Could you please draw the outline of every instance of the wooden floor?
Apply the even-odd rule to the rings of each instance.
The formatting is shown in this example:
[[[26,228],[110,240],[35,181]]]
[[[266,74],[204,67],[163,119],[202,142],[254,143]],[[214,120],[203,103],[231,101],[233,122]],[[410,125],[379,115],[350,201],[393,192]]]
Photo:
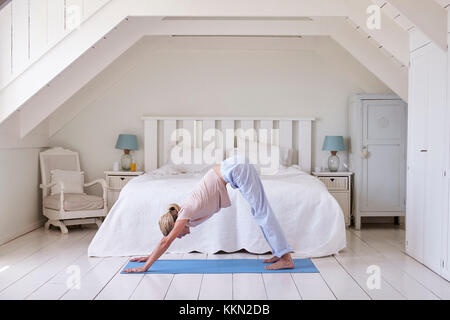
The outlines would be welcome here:
[[[86,254],[87,248],[96,231],[94,228],[72,229],[68,235],[62,235],[56,230],[45,231],[41,228],[23,236],[0,247],[0,299],[234,299],[238,300],[243,299],[450,299],[450,283],[411,258],[404,254],[404,230],[390,226],[371,226],[360,231],[352,230],[347,231],[348,248],[336,256],[312,260],[321,274],[209,274],[145,275],[135,274],[123,275],[119,273],[127,261],[128,257],[98,258],[89,258]],[[163,259],[202,259],[261,258],[266,257],[243,253],[213,255],[197,254],[166,254]],[[367,286],[369,265],[380,269],[381,279],[379,290]]]

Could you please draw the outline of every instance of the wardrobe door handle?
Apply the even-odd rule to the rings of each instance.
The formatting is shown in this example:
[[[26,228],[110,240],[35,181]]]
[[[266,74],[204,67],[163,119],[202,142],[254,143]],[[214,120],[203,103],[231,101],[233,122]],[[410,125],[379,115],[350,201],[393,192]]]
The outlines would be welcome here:
[[[367,146],[363,146],[362,145],[360,154],[362,159],[367,159],[369,155],[368,149]]]
[[[429,151],[425,149],[421,149],[420,151],[421,153],[425,153]]]

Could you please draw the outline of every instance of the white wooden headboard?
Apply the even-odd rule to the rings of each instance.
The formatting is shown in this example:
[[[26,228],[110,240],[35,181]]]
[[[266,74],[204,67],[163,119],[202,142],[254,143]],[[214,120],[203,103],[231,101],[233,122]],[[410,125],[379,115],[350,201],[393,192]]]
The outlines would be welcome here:
[[[144,125],[145,171],[148,172],[158,168],[167,162],[168,151],[173,145],[171,138],[172,133],[177,129],[184,129],[189,131],[194,140],[195,147],[202,148],[203,142],[203,132],[209,129],[217,129],[222,131],[231,130],[238,132],[240,128],[244,130],[253,129],[257,130],[264,129],[278,133],[272,140],[273,144],[293,149],[293,162],[300,165],[303,171],[311,173],[311,144],[312,122],[316,120],[312,118],[255,118],[209,117],[169,117],[143,116]],[[237,147],[237,143],[236,135],[228,139],[224,134],[223,141],[215,141],[226,150],[232,147]]]

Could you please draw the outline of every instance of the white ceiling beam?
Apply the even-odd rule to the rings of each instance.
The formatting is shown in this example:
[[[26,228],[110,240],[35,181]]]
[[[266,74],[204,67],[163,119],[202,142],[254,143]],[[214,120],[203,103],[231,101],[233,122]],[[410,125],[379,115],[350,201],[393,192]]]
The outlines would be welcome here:
[[[450,0],[433,0],[435,1],[441,6],[444,8],[447,8],[450,4]]]
[[[21,136],[24,137],[55,111],[76,92],[79,90],[117,58],[141,38],[141,34],[134,32],[134,28],[131,24],[126,22],[120,27],[110,33],[106,38],[101,40],[86,53],[74,62],[28,101],[23,106],[20,112],[21,126]]]
[[[281,2],[278,0],[233,0],[235,1],[214,0],[127,0],[126,5],[130,16],[187,16],[234,17],[287,17],[322,16],[344,16],[346,11],[340,0],[284,0]]]
[[[48,121],[44,121],[31,132],[33,133],[23,138],[22,139],[20,132],[20,113],[16,112],[5,121],[0,124],[0,149],[34,148],[43,148],[49,146]]]
[[[346,0],[346,5],[349,17],[356,25],[373,38],[403,64],[407,66],[409,62],[409,36],[407,31],[402,28],[385,14],[386,13],[381,12],[381,29],[368,29],[367,22],[369,15],[367,12],[367,8],[374,3],[370,0]]]
[[[388,0],[387,2],[391,5],[410,21],[437,45],[445,51],[447,50],[447,14],[444,8],[442,7],[433,0],[413,0],[415,1],[407,0]]]
[[[213,20],[170,20],[162,21],[158,24],[148,24],[148,17],[132,17],[133,21],[140,24],[140,30],[144,30],[145,34],[150,35],[289,35],[316,36],[329,35],[329,31],[316,17],[312,17],[312,21],[235,21]],[[375,31],[370,34],[390,53],[403,64],[407,66],[409,62],[409,34],[385,16],[383,28],[377,32]],[[363,14],[357,19],[365,26],[361,26],[361,30],[367,30],[366,21],[367,16],[365,9],[359,6],[350,10],[351,6],[347,6],[352,17],[359,15],[358,9],[362,9]],[[348,0],[351,1],[361,1],[363,4],[371,1],[369,0]]]
[[[372,44],[363,36],[357,32],[347,23],[341,18],[330,18],[323,21],[329,25],[329,28],[331,37],[343,47],[356,59],[383,82],[393,91],[406,102],[408,101],[408,73],[407,68],[403,67],[394,63],[394,60],[383,54],[381,50],[375,50]]]
[[[197,20],[164,20],[156,24],[149,24],[148,17],[133,17],[132,20],[136,25],[137,29],[146,35],[256,35],[270,35],[275,36],[279,35],[286,36],[308,36],[313,35],[315,36],[328,35],[328,30],[322,27],[323,25],[314,21],[249,21]]]

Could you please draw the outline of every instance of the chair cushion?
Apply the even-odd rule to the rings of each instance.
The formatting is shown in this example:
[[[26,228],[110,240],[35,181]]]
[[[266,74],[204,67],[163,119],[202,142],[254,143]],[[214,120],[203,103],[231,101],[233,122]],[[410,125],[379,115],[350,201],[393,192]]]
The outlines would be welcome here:
[[[89,195],[83,194],[64,193],[64,211],[75,211],[96,210],[103,209],[103,198],[96,196]],[[45,197],[43,201],[44,207],[50,209],[59,210],[61,209],[60,202],[60,194],[54,195]]]
[[[51,183],[57,183],[51,189],[51,195],[61,194],[60,182],[64,183],[64,193],[73,193],[84,194],[84,172],[80,171],[76,171],[62,170],[56,169],[51,171]]]

